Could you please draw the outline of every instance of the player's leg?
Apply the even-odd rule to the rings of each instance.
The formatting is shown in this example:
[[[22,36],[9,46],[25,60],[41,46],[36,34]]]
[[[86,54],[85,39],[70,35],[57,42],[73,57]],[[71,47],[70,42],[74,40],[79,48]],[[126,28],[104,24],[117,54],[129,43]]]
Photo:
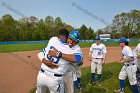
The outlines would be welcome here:
[[[77,79],[74,81],[74,85],[78,93],[79,92],[82,90],[80,82],[81,76],[81,70],[79,65],[75,65],[74,67],[75,73]]]
[[[97,65],[96,61],[95,63],[96,60],[93,60],[91,63],[91,74],[92,72],[91,76],[92,80],[91,79],[90,83],[95,83],[95,72]]]
[[[45,90],[48,88],[49,89],[51,93],[64,93],[64,87],[63,82],[64,84],[63,80],[63,76],[59,77],[60,76],[53,76],[52,74],[48,74],[48,72],[42,71],[40,71],[38,77],[37,85],[37,93],[39,91],[39,92],[40,93],[40,91],[40,90],[38,90],[39,89],[43,89],[43,90],[41,90],[41,92],[42,93],[46,93],[46,91],[45,92],[43,91],[44,89],[44,86],[48,87],[46,89]],[[43,85],[43,88],[42,87]]]
[[[65,93],[74,93],[74,89],[73,78],[73,74],[72,69],[71,71],[65,74],[64,79],[64,83]]]
[[[120,87],[118,89],[114,90],[116,93],[121,92],[123,93],[124,89],[124,81],[126,78],[127,77],[126,66],[124,65],[121,70],[119,74],[119,78],[120,82],[119,80],[120,84]]]
[[[64,93],[64,86],[63,77],[52,76],[48,76],[50,77],[47,77],[47,86],[49,89],[51,93]]]
[[[101,79],[102,69],[102,59],[98,59],[97,70],[98,76],[98,80],[100,83]]]
[[[131,65],[127,67],[127,72],[130,85],[132,85],[134,92],[135,93],[139,93],[139,90],[138,89],[136,76],[137,66],[135,65]]]
[[[80,83],[81,79],[81,68],[78,64],[77,67],[76,71],[78,83],[80,88],[81,88],[81,81]]]
[[[47,79],[44,78],[46,77],[43,73],[39,71],[37,78],[37,88],[36,86],[37,90],[36,88],[36,93],[46,93],[47,89],[46,84],[43,82]]]

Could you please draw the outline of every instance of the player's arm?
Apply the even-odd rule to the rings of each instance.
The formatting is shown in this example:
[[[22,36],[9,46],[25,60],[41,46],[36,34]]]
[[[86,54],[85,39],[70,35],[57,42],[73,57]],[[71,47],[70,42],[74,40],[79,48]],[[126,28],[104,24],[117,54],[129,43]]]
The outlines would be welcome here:
[[[126,50],[127,58],[122,59],[121,63],[124,62],[130,62],[134,61],[134,56],[132,50],[129,48]]]
[[[105,64],[106,56],[107,50],[105,44],[103,47],[103,53],[102,57],[103,55],[102,64]]]
[[[92,51],[93,53],[92,49],[93,51],[92,46],[93,46],[92,44],[90,48],[89,55],[88,55],[90,62],[92,59]]]
[[[92,51],[89,51],[89,59],[91,62],[92,58]]]
[[[51,68],[57,68],[59,66],[57,65],[52,63],[54,62],[50,60],[46,60],[45,57],[45,53],[44,49],[37,54],[39,55],[37,55],[41,62],[45,64],[47,66]]]
[[[105,52],[103,55],[102,64],[105,64],[106,56]]]
[[[129,57],[131,58],[127,58],[122,61],[126,62],[129,62],[134,61],[134,57]]]
[[[66,54],[59,51],[55,48],[53,50],[49,50],[49,55],[53,57],[61,57],[61,58],[70,62],[76,63],[75,62],[79,64],[82,60],[82,56],[78,53],[70,54]]]
[[[121,63],[123,59],[124,58],[120,58],[117,62],[117,63]]]
[[[73,62],[80,63],[82,60],[82,58],[80,54],[66,54],[62,53],[62,57],[61,58],[68,61]]]

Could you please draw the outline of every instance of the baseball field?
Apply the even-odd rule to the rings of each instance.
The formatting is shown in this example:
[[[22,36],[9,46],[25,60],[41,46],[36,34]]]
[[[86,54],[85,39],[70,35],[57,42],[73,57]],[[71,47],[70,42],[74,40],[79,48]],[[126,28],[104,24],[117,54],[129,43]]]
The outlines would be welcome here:
[[[36,77],[40,67],[41,61],[40,63],[36,55],[39,51],[40,50],[46,46],[45,44],[20,44],[18,45],[0,45],[0,89],[0,93],[34,93],[36,84]],[[103,65],[103,72],[101,85],[100,88],[97,84],[95,85],[88,85],[88,83],[90,80],[91,79],[90,62],[88,59],[89,46],[90,47],[92,43],[93,42],[89,42],[87,43],[80,43],[80,45],[82,48],[84,60],[83,59],[84,63],[82,67],[82,77],[81,82],[84,89],[82,93],[114,93],[113,90],[119,87],[119,83],[118,76],[120,70],[123,65],[124,64],[119,64],[115,62],[121,57],[121,48],[117,46],[119,45],[116,43],[105,43],[105,44],[107,47],[107,51],[108,51],[107,55],[106,64]],[[128,80],[126,78],[125,85],[125,93],[132,93],[132,88],[129,84]],[[132,48],[132,49],[137,45],[136,41],[135,43],[130,43],[130,45]]]

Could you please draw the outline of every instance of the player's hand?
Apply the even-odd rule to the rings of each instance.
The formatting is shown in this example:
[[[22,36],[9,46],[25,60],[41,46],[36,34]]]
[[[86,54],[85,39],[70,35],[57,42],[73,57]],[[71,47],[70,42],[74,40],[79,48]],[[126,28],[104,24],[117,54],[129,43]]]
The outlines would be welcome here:
[[[116,62],[118,63],[124,63],[124,60],[120,60],[118,61]]]
[[[140,55],[139,55],[136,57],[140,59]]]
[[[56,57],[56,55],[58,51],[55,47],[53,50],[49,50],[48,54],[53,57]]]
[[[92,57],[89,57],[89,60],[92,61]]]
[[[119,61],[118,59],[117,63],[121,63],[120,59]]]
[[[42,64],[43,63],[47,66],[52,69],[56,68],[60,67],[52,62],[54,61],[49,60],[46,60],[44,57],[42,60]]]

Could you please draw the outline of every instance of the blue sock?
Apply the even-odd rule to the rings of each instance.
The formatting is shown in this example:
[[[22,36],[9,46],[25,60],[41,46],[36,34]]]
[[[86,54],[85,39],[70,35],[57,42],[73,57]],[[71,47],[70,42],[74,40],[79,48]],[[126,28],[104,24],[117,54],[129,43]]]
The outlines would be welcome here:
[[[120,89],[123,90],[124,88],[124,80],[120,80]]]
[[[92,73],[92,81],[95,81],[95,73]]]
[[[80,78],[77,78],[78,84],[80,88]]]
[[[101,74],[98,74],[98,81],[101,81]]]
[[[74,80],[74,86],[77,88],[75,89],[80,89],[79,84],[77,79],[75,82]]]
[[[138,87],[136,83],[134,86],[133,84],[133,87],[134,93],[139,93]]]
[[[80,82],[80,78],[77,78],[78,82],[79,84]]]

